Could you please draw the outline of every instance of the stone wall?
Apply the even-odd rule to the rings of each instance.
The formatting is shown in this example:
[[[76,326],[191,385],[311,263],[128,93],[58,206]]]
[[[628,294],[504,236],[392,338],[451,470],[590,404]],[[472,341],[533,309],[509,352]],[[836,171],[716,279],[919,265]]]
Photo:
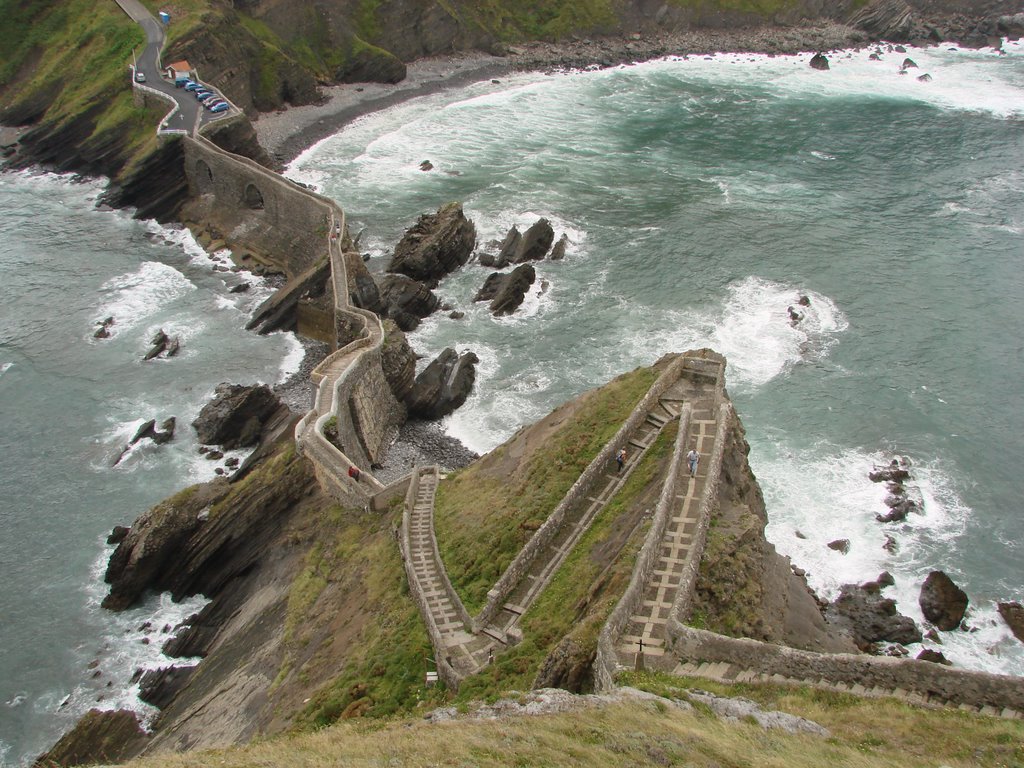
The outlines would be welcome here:
[[[915,692],[935,697],[955,705],[986,706],[1024,711],[1024,679],[956,669],[931,662],[854,654],[825,654],[803,651],[744,638],[732,638],[690,627],[670,619],[667,629],[673,653],[681,660],[691,662],[723,662],[768,675],[777,674],[792,680],[804,680],[812,683],[860,685],[866,689],[879,688],[889,691]]]
[[[185,167],[192,199],[187,208],[187,215],[218,230],[226,242],[235,247],[244,247],[279,266],[292,279],[315,266],[326,255],[329,227],[333,203],[247,158],[225,152],[208,140],[201,137],[184,137]]]
[[[615,643],[633,615],[639,610],[643,600],[645,587],[658,561],[661,543],[676,504],[675,493],[679,477],[685,464],[686,445],[692,409],[690,403],[685,403],[681,412],[679,428],[668,470],[651,525],[636,561],[628,587],[608,618],[599,635],[594,668],[595,685],[598,691],[614,689],[614,677],[618,662]]]
[[[498,582],[488,593],[487,602],[476,619],[476,629],[486,626],[498,612],[508,596],[530,568],[537,555],[556,535],[568,511],[588,494],[600,475],[614,459],[615,452],[642,423],[664,393],[679,377],[687,360],[680,354],[668,367],[655,382],[614,436],[607,443],[573,485],[548,518],[534,534],[501,576]]]

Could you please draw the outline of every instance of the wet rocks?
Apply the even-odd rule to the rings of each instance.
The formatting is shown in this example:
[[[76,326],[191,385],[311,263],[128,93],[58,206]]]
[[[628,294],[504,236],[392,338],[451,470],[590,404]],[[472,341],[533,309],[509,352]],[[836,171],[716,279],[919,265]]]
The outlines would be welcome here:
[[[809,60],[809,66],[814,69],[822,71],[830,70],[829,60],[822,53],[818,52]]]
[[[172,357],[177,354],[180,348],[180,341],[179,337],[170,338],[162,328],[154,336],[150,341],[151,347],[144,357],[144,361],[148,361],[154,359],[162,354],[166,357]]]
[[[430,363],[416,379],[406,403],[410,415],[428,419],[440,418],[452,412],[465,402],[475,382],[475,365],[480,361],[472,351],[459,356],[453,348],[446,348],[435,360]]]
[[[527,292],[536,280],[536,273],[534,267],[529,264],[522,264],[510,273],[506,275],[497,272],[490,275],[483,286],[474,298],[474,302],[483,301],[490,301],[489,310],[496,316],[508,315],[513,314],[523,301]]]
[[[844,555],[849,553],[851,544],[850,539],[837,539],[827,544],[828,548],[839,552]]]
[[[569,244],[568,236],[563,234],[553,248],[550,254],[549,259],[552,261],[559,261],[564,259],[568,244]]]
[[[77,724],[33,764],[39,766],[63,766],[120,763],[135,755],[150,738],[141,726],[137,715],[129,710],[103,711],[92,709],[78,720]]]
[[[214,399],[203,407],[196,419],[192,422],[201,443],[209,445],[220,445],[226,450],[256,445],[265,424],[276,411],[284,406],[267,385],[235,385],[224,383],[217,386]]]
[[[915,658],[919,660],[942,664],[948,666],[952,666],[952,663],[939,651],[925,648]]]
[[[919,597],[919,604],[925,618],[939,629],[945,631],[956,629],[963,619],[969,602],[967,595],[943,571],[931,571],[922,586]]]
[[[98,329],[93,333],[93,338],[100,339],[110,338],[111,334],[109,329],[114,325],[115,321],[114,317],[111,316],[101,321],[97,321]]]
[[[881,589],[891,583],[891,576],[884,572],[877,580],[859,585],[847,584],[842,586],[839,597],[828,608],[829,620],[846,629],[859,649],[866,652],[874,651],[878,643],[897,643],[902,645],[921,642],[922,634],[912,618],[899,614],[896,609],[895,601],[881,596]]]
[[[440,301],[436,295],[422,283],[400,274],[386,275],[380,285],[380,301],[384,305],[386,316],[394,320],[402,331],[413,331],[423,318],[427,317],[440,307]]]
[[[142,676],[139,682],[140,691],[139,696],[141,700],[161,709],[165,708],[185,686],[196,669],[195,666],[180,667],[175,666],[152,670],[147,670]]]
[[[426,283],[432,288],[440,279],[466,263],[472,253],[476,240],[476,230],[474,224],[466,218],[461,203],[453,202],[443,206],[434,214],[423,214],[414,226],[408,230],[396,247],[387,269],[391,273],[399,273]]]
[[[1017,639],[1024,643],[1024,606],[1019,602],[998,602],[997,607],[999,613],[1010,628]]]
[[[135,444],[144,439],[149,439],[157,445],[161,445],[172,440],[174,435],[176,424],[176,418],[172,416],[162,421],[159,431],[156,427],[156,419],[150,419],[141,425],[131,440],[122,450],[114,462],[114,466],[117,466],[127,453]]]
[[[887,467],[877,467],[869,473],[869,479],[873,482],[887,482],[888,495],[884,501],[889,510],[885,513],[876,514],[876,520],[883,523],[899,522],[905,519],[909,513],[922,511],[923,501],[916,489],[908,489],[904,482],[910,478],[910,461],[904,457],[899,459],[893,459]]]
[[[529,261],[543,260],[549,251],[554,240],[554,231],[549,221],[545,218],[541,218],[530,227],[522,236],[515,253],[511,259],[511,263],[518,264]]]

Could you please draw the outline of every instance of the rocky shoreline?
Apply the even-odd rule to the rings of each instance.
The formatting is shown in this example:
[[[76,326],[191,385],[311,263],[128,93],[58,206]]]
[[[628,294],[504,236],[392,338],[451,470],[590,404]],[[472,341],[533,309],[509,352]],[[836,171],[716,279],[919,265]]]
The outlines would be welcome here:
[[[707,29],[600,38],[581,38],[559,43],[531,42],[506,48],[501,56],[478,52],[461,52],[439,57],[422,58],[407,65],[407,77],[397,84],[367,83],[337,85],[324,88],[322,102],[261,115],[254,125],[260,144],[281,166],[289,163],[306,150],[361,117],[415,98],[453,89],[516,72],[541,71],[550,74],[634,64],[666,57],[702,56],[717,53],[742,53],[774,55],[807,54],[809,60],[815,52],[832,52],[877,44],[886,35],[869,33],[855,27],[831,22],[790,26],[768,25],[735,29]],[[960,40],[965,45],[982,45],[995,41],[980,31],[976,20],[957,16],[915,29],[908,42],[915,45],[936,44],[945,40]]]

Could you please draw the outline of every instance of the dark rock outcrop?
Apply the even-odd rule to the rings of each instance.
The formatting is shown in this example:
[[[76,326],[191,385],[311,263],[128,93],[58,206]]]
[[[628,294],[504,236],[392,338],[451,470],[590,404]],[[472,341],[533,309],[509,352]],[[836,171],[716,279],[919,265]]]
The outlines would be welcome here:
[[[857,10],[847,21],[848,25],[864,31],[874,38],[896,41],[907,40],[913,26],[913,9],[903,0],[874,0]]]
[[[500,243],[494,242],[498,248],[497,254],[481,253],[477,261],[483,266],[502,270],[510,264],[518,251],[523,236],[514,225]]]
[[[401,274],[386,275],[380,285],[380,300],[384,307],[386,316],[394,320],[402,331],[413,331],[419,324],[420,320],[435,312],[440,305],[440,299],[422,283]]]
[[[860,650],[870,652],[875,644],[887,642],[905,644],[921,642],[922,635],[914,620],[897,612],[895,601],[881,596],[880,589],[883,584],[882,580],[859,585],[843,584],[839,597],[829,606],[827,616],[835,623],[846,628]]]
[[[177,337],[169,337],[163,329],[160,329],[150,341],[151,346],[150,350],[146,353],[143,359],[147,361],[151,360],[163,354],[167,357],[172,357],[177,354],[180,348],[180,339]]]
[[[1024,605],[1018,602],[998,602],[997,607],[998,611],[1017,639],[1024,643]]]
[[[919,602],[924,617],[939,629],[945,631],[956,629],[962,621],[968,605],[968,597],[943,571],[932,571],[926,579],[920,591]]]
[[[541,218],[530,227],[523,235],[517,246],[515,254],[511,259],[512,263],[518,264],[528,261],[543,260],[547,254],[554,240],[554,230],[546,218]]]
[[[468,352],[460,356],[451,348],[447,348],[417,376],[406,402],[410,415],[428,419],[438,419],[452,412],[464,403],[472,389],[475,379],[475,366],[479,361],[475,354]]]
[[[209,445],[219,445],[228,450],[255,445],[258,441],[265,423],[282,406],[280,401],[267,385],[235,385],[223,383],[216,388],[214,399],[204,406],[192,424],[197,432],[199,442]]]
[[[384,323],[385,339],[381,352],[382,358],[381,362],[384,375],[396,399],[400,402],[406,402],[415,381],[415,373],[417,356],[408,343],[404,333],[397,326],[393,320],[385,319]]]
[[[942,664],[948,666],[952,666],[952,663],[939,651],[927,648],[922,650],[915,658],[919,660]]]
[[[423,214],[414,226],[407,231],[398,245],[387,268],[388,272],[399,273],[423,282],[432,288],[443,277],[466,263],[472,253],[476,239],[475,225],[465,217],[461,203],[453,202],[443,206],[434,214]]]
[[[549,257],[551,261],[558,261],[564,259],[569,242],[567,234],[563,234],[559,239],[553,248]]]
[[[496,316],[513,314],[523,301],[527,292],[536,280],[535,268],[529,264],[522,264],[506,276],[500,273],[494,273],[487,278],[484,285],[476,295],[474,301],[490,301],[489,309]]]
[[[827,547],[844,555],[849,553],[851,544],[850,539],[837,539],[827,544]]]
[[[173,699],[178,692],[183,689],[196,669],[195,666],[173,666],[154,670],[147,670],[139,681],[140,689],[139,699],[161,709],[165,708]]]
[[[819,52],[812,57],[809,62],[810,67],[817,70],[825,71],[830,69],[829,61],[823,54]]]
[[[118,764],[135,755],[150,738],[142,728],[136,714],[128,710],[106,711],[92,709],[78,721],[74,728],[63,736],[52,748],[38,758],[34,765],[43,768],[54,766],[71,766],[100,764]]]

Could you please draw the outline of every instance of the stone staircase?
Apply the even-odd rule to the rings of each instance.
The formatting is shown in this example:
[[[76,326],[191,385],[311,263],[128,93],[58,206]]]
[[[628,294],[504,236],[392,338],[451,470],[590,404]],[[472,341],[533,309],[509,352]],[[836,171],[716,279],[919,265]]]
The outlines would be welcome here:
[[[520,618],[533,603],[598,515],[624,485],[666,425],[678,417],[680,408],[679,401],[667,392],[647,414],[645,419],[625,441],[627,456],[623,469],[619,472],[615,462],[607,463],[591,491],[571,507],[554,537],[540,549],[527,570],[500,609],[481,631],[504,646],[514,644],[518,639],[517,626]]]
[[[696,477],[690,477],[688,470],[684,471],[672,491],[675,502],[659,548],[656,564],[644,588],[641,606],[631,616],[615,648],[620,666],[631,667],[637,664],[638,654],[642,657],[641,663],[651,663],[660,668],[664,666],[661,662],[666,652],[666,622],[679,594],[687,561],[702,554],[694,548],[696,543],[702,551],[702,542],[697,543],[701,499],[707,483],[718,425],[718,412],[713,392],[693,402],[688,434],[681,445],[696,448],[701,457]]]
[[[461,678],[474,673],[487,663],[493,644],[489,637],[472,634],[472,621],[449,580],[440,557],[434,531],[434,499],[439,477],[439,469],[435,466],[417,469],[409,488],[401,535],[402,553],[411,590],[419,605],[434,647],[439,671],[445,670],[455,683]]]

